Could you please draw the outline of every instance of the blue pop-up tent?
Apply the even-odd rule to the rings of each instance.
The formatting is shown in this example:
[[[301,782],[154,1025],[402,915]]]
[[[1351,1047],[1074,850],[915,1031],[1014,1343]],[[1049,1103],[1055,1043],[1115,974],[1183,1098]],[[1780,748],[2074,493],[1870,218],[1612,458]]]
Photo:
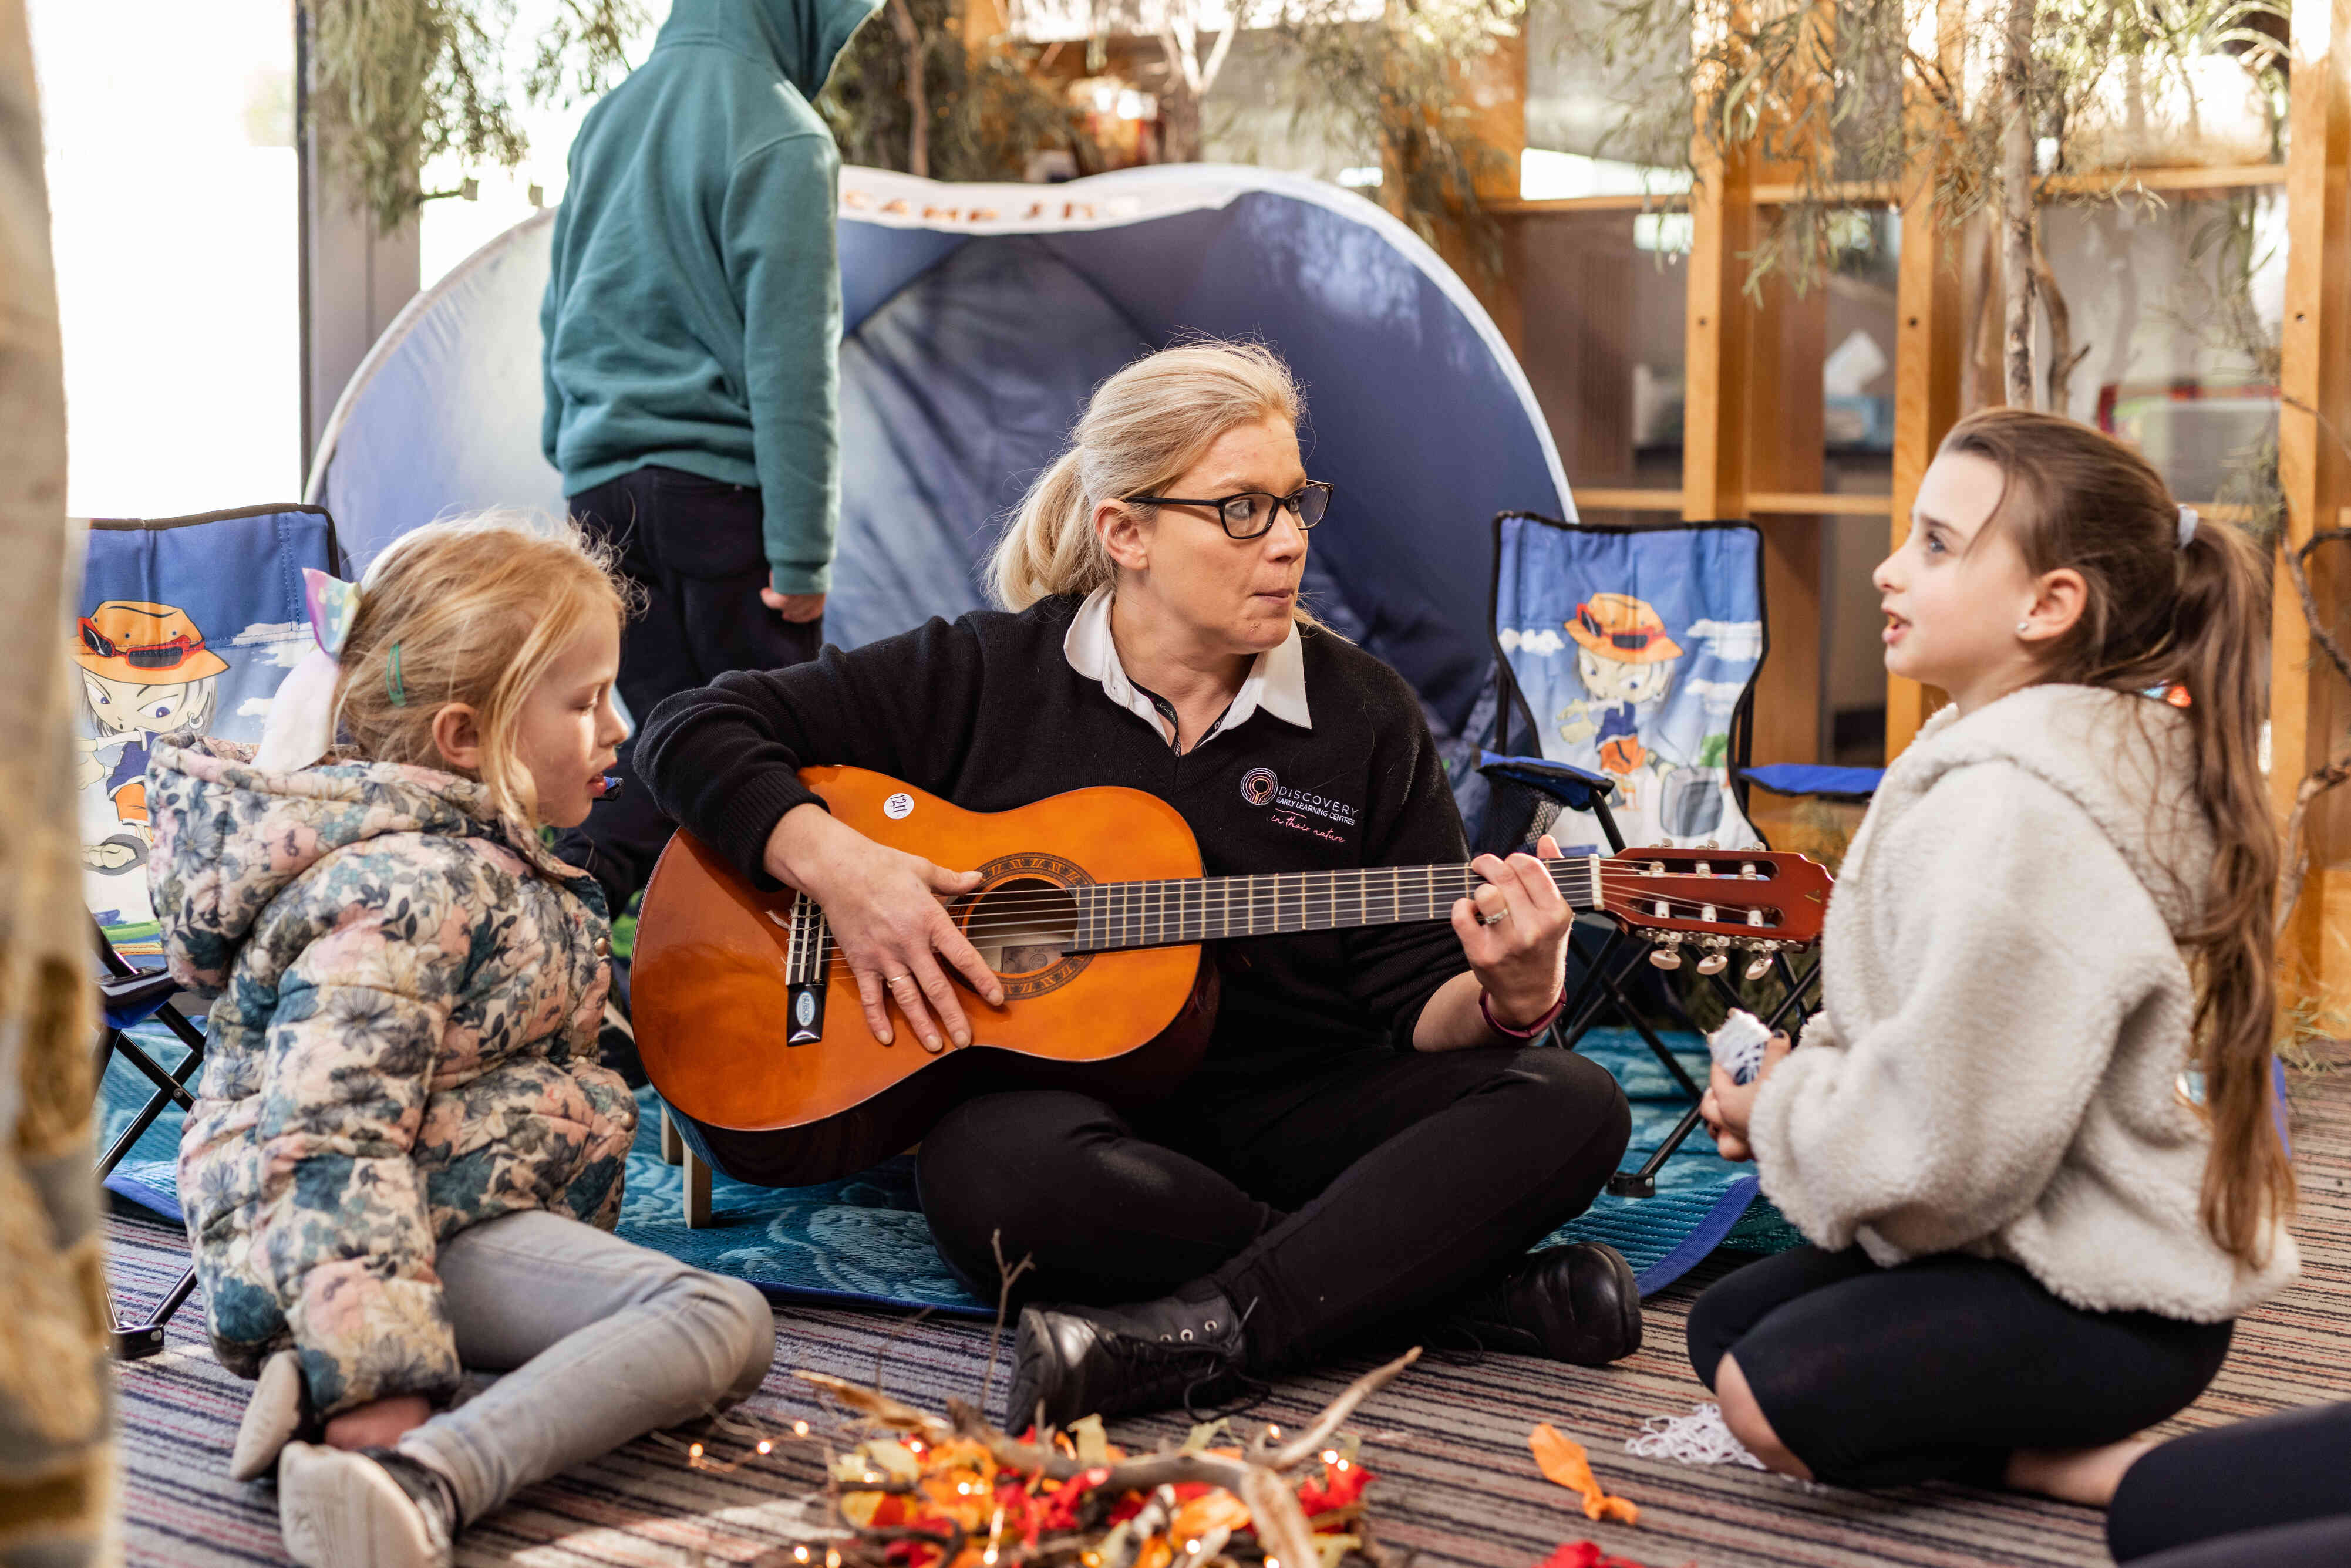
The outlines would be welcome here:
[[[1307,386],[1309,474],[1339,486],[1330,522],[1313,537],[1309,602],[1414,682],[1447,750],[1460,750],[1491,665],[1487,627],[1491,516],[1508,507],[1574,516],[1557,454],[1525,377],[1490,319],[1460,279],[1413,233],[1370,202],[1315,181],[1252,168],[1176,164],[1122,172],[1055,186],[945,184],[853,167],[841,176],[843,521],[827,637],[850,646],[982,603],[976,569],[1027,484],[1060,449],[1092,388],[1135,356],[1187,334],[1257,338],[1281,352]],[[560,510],[560,479],[541,455],[540,306],[552,217],[542,214],[494,241],[405,309],[362,364],[335,411],[308,484],[360,566],[397,535],[444,513],[498,504]]]

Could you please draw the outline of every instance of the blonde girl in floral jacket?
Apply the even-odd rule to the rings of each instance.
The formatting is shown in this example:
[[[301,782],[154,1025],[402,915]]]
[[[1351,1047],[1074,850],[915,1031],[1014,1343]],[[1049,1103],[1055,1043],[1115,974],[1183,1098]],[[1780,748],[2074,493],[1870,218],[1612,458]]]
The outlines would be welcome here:
[[[617,583],[570,532],[486,518],[420,529],[386,551],[357,591],[316,577],[311,596],[322,652],[287,679],[261,751],[186,736],[156,745],[151,760],[155,902],[173,976],[210,995],[209,1051],[182,1144],[179,1181],[216,1354],[235,1372],[259,1377],[231,1467],[247,1479],[276,1464],[286,1547],[299,1563],[368,1568],[446,1563],[453,1532],[525,1487],[650,1429],[699,1415],[756,1391],[773,1354],[773,1316],[758,1291],[611,1237],[637,1113],[628,1088],[598,1061],[596,1040],[609,985],[607,912],[596,883],[546,852],[537,830],[581,821],[625,732],[610,701],[624,604]],[[507,1375],[465,1404],[451,1406],[466,1369]],[[348,744],[318,760],[336,727]]]

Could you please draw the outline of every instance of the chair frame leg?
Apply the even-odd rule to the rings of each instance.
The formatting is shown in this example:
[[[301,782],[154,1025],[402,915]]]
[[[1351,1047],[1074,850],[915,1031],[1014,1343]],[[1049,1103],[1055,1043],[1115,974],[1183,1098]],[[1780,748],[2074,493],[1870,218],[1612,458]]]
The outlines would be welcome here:
[[[107,1304],[111,1325],[110,1343],[115,1360],[132,1361],[149,1358],[161,1353],[165,1347],[165,1327],[194,1291],[198,1281],[193,1265],[185,1270],[152,1315],[141,1322],[124,1324],[114,1311],[112,1288],[107,1288]]]
[[[168,1071],[125,1030],[102,1024],[93,1082],[101,1081],[110,1059],[119,1055],[152,1082],[156,1088],[133,1121],[119,1134],[97,1162],[94,1173],[101,1182],[115,1171],[167,1106],[176,1103],[183,1110],[193,1108],[193,1097],[187,1085],[203,1065],[206,1043],[203,1033],[169,1001],[150,1016],[171,1030],[188,1050],[181,1064]],[[128,1362],[153,1357],[165,1348],[165,1329],[198,1287],[196,1271],[192,1262],[150,1315],[136,1322],[124,1322],[117,1311],[112,1286],[102,1282],[110,1323],[110,1346],[115,1360]],[[101,940],[101,950],[110,969],[120,975],[131,968]]]
[[[1694,1103],[1665,1140],[1636,1170],[1612,1173],[1606,1186],[1612,1196],[1637,1198],[1656,1197],[1656,1177],[1668,1160],[1677,1153],[1700,1123],[1700,1103]],[[1776,1031],[1793,1011],[1796,1015],[1791,1032],[1801,1032],[1802,1014],[1797,1006],[1819,977],[1817,963],[1799,978],[1787,965],[1783,955],[1774,955],[1789,989],[1765,1024]],[[1742,999],[1719,975],[1712,977],[1736,1006]]]

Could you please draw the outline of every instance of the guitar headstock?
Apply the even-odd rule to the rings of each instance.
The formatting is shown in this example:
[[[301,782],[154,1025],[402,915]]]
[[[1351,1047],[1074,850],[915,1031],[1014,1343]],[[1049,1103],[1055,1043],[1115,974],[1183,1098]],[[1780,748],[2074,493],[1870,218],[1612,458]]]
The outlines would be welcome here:
[[[1775,951],[1809,946],[1819,940],[1833,880],[1824,866],[1796,852],[1656,846],[1625,850],[1599,862],[1602,908],[1658,946],[1651,962],[1668,968],[1679,966],[1679,948],[1697,948],[1700,973],[1715,974],[1726,966],[1728,953],[1735,947],[1757,954],[1748,971],[1753,978]]]

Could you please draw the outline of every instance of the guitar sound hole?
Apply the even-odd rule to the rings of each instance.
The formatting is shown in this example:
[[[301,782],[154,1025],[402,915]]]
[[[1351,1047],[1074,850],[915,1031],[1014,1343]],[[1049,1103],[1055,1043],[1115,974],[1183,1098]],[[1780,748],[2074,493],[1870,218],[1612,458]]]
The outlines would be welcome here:
[[[1041,974],[1060,963],[1076,938],[1078,914],[1076,897],[1066,888],[1037,878],[1018,876],[983,890],[960,914],[966,934],[990,970],[1008,979]]]

